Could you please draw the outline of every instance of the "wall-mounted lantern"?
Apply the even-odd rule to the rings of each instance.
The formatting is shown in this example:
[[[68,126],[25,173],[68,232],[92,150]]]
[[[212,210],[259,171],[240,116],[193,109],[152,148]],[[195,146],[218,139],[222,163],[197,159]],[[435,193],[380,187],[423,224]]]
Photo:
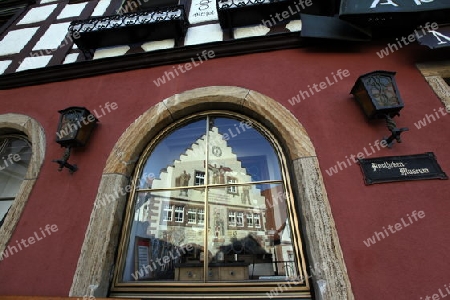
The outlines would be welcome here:
[[[394,140],[401,144],[401,132],[410,130],[407,128],[398,128],[392,118],[399,114],[400,110],[405,106],[401,98],[394,78],[395,72],[385,71],[375,71],[360,76],[357,80],[351,91],[364,112],[368,119],[386,119],[386,124],[391,133],[390,137],[384,139],[389,147],[391,148]]]
[[[57,112],[61,113],[56,134],[56,142],[66,149],[62,158],[58,160],[52,160],[59,164],[59,172],[65,167],[68,168],[70,173],[77,171],[78,167],[67,162],[70,156],[71,148],[74,147],[80,147],[85,146],[90,136],[92,131],[99,120],[84,107],[70,107]]]

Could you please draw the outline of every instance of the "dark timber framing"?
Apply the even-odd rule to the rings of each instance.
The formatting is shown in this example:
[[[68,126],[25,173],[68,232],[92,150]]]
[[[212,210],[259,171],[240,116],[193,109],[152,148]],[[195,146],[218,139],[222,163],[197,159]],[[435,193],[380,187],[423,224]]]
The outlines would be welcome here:
[[[145,68],[163,65],[167,65],[191,61],[191,58],[195,58],[197,53],[206,50],[214,50],[216,58],[276,50],[287,49],[301,47],[304,43],[298,32],[291,32],[282,34],[260,37],[254,37],[236,40],[232,40],[170,49],[166,49],[148,52],[131,54],[123,56],[104,58],[96,60],[81,61],[70,64],[56,65],[38,69],[32,69],[14,73],[5,74],[0,76],[0,89],[11,89],[20,87],[74,79]]]

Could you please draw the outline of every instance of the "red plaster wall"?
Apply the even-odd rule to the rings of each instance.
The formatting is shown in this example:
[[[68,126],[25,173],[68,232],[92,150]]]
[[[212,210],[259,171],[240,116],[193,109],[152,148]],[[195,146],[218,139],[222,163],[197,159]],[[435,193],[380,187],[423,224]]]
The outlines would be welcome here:
[[[245,87],[266,95],[278,101],[293,113],[306,129],[316,149],[322,171],[354,293],[358,300],[385,299],[410,300],[434,294],[448,282],[448,262],[444,261],[450,247],[450,236],[446,232],[450,225],[449,181],[435,180],[391,183],[365,186],[359,166],[354,164],[332,176],[327,175],[326,170],[349,155],[358,153],[371,143],[389,133],[381,120],[375,124],[368,123],[349,92],[358,76],[374,70],[391,70],[397,72],[396,80],[405,103],[401,117],[396,120],[399,127],[409,127],[410,131],[403,135],[404,143],[394,145],[393,149],[383,149],[372,156],[405,155],[434,151],[443,170],[450,172],[449,138],[450,116],[445,116],[419,131],[413,124],[442,105],[417,69],[414,63],[437,58],[440,52],[432,52],[423,47],[411,45],[381,60],[375,53],[387,45],[381,44],[370,47],[353,46],[347,49],[295,49],[210,60],[158,88],[152,82],[173,67],[167,66],[29,87],[0,91],[0,113],[18,113],[31,116],[44,127],[47,139],[45,160],[38,179],[11,240],[13,246],[17,240],[31,236],[46,224],[57,224],[57,232],[0,262],[0,294],[67,296],[69,291],[105,161],[121,134],[136,118],[153,105],[174,94],[200,87],[220,85]],[[72,106],[85,106],[92,111],[109,102],[117,102],[119,108],[102,117],[86,149],[73,151],[70,162],[77,163],[80,169],[73,175],[57,171],[57,165],[50,160],[62,157],[63,149],[53,141],[59,116],[57,110]],[[384,226],[393,225],[415,210],[425,212],[425,218],[367,248],[363,242]],[[293,106],[287,101],[309,85],[318,84],[339,69],[348,69],[350,76]]]

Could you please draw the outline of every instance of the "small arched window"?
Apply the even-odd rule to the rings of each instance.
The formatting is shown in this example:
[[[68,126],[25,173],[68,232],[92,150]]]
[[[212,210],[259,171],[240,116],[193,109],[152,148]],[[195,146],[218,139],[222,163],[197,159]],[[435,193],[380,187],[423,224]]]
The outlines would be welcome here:
[[[298,219],[290,185],[285,156],[275,137],[257,121],[235,113],[214,111],[199,114],[177,122],[165,130],[147,146],[136,168],[126,212],[111,291],[112,296],[128,296],[138,294],[147,297],[161,297],[165,295],[220,296],[234,296],[255,298],[274,297],[280,293],[285,297],[310,298],[310,287],[307,278]]]
[[[18,135],[2,135],[0,138],[0,226],[3,224],[5,217],[13,202],[25,177],[31,157],[32,152],[30,144],[24,136]]]

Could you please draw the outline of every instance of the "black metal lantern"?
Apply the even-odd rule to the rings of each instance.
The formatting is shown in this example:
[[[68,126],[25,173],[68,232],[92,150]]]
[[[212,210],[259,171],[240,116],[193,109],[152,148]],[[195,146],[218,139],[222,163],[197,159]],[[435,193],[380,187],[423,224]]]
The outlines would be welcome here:
[[[56,134],[56,142],[66,149],[62,159],[52,161],[59,164],[59,172],[65,167],[68,168],[70,173],[77,171],[78,167],[67,162],[70,156],[71,148],[74,147],[80,147],[85,146],[98,120],[90,111],[83,107],[71,107],[58,111],[61,115],[60,117]]]
[[[392,118],[399,115],[400,110],[405,106],[400,96],[394,76],[397,73],[388,71],[374,71],[360,76],[357,80],[351,91],[364,112],[368,119],[385,119],[387,127],[391,132],[391,136],[384,139],[390,148],[394,139],[400,143],[402,138],[400,136],[403,131],[408,131],[408,128],[398,128]]]

